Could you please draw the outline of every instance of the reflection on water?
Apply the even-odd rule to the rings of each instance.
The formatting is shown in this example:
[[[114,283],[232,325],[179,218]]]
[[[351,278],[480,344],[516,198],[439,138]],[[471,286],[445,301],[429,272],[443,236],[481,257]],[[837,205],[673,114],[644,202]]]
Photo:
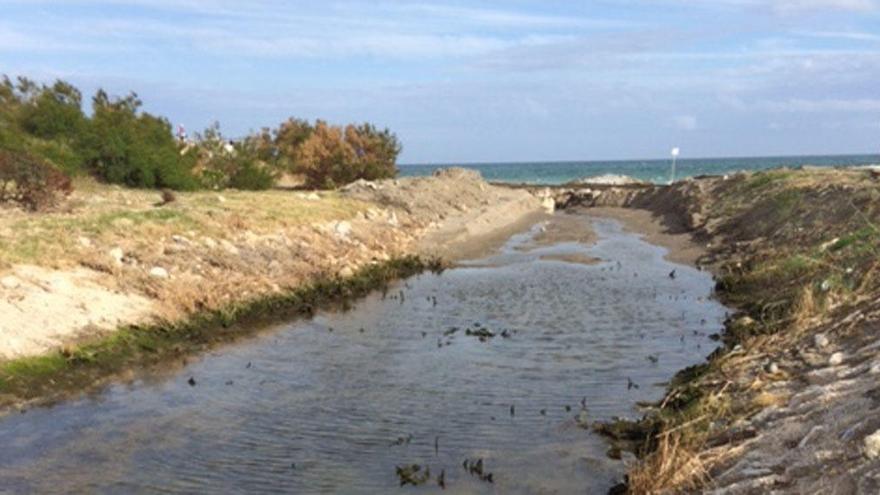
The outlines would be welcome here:
[[[515,237],[500,255],[436,275],[422,275],[360,302],[351,312],[322,314],[310,321],[295,322],[241,344],[221,349],[167,377],[113,387],[99,396],[5,418],[0,423],[0,492],[25,493],[258,493],[379,493],[397,489],[396,465],[429,465],[434,479],[424,487],[406,490],[439,491],[435,478],[444,469],[447,493],[592,493],[607,489],[623,473],[622,463],[606,458],[603,441],[575,424],[584,401],[590,420],[637,415],[634,402],[660,398],[661,383],[682,367],[701,361],[712,349],[707,335],[719,329],[726,309],[708,298],[713,284],[708,274],[662,260],[663,250],[622,232],[613,221],[598,221],[595,226],[601,240],[593,247],[565,243],[524,252],[513,247],[527,241],[530,234]],[[483,458],[486,471],[494,473],[492,486],[468,474],[462,467],[463,460]],[[478,326],[497,332],[507,329],[509,337],[477,338],[463,333]],[[603,261],[593,265],[552,260],[568,253],[598,258]],[[628,378],[640,386],[628,389]],[[454,326],[462,330],[444,336]]]

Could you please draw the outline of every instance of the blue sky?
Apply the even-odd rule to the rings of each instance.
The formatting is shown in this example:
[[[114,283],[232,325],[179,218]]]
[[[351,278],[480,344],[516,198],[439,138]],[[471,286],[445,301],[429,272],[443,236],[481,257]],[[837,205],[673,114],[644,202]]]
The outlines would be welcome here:
[[[401,162],[448,162],[608,159],[665,157],[671,145],[681,146],[683,157],[880,152],[880,0],[755,0],[429,1],[132,0],[0,0],[0,72],[48,81],[59,77],[75,83],[90,95],[99,86],[119,95],[135,89],[148,109],[196,131],[219,119],[226,134],[241,135],[292,116],[338,122],[371,121],[394,130],[405,144]]]

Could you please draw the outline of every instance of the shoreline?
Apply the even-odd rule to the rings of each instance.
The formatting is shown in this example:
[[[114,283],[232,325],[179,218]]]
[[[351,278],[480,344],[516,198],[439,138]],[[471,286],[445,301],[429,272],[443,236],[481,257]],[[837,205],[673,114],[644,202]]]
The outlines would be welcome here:
[[[808,170],[774,170],[682,181],[672,185],[646,188],[561,189],[552,194],[560,209],[621,221],[625,229],[667,249],[667,259],[711,270],[717,281],[716,298],[736,311],[725,324],[720,347],[702,363],[680,371],[670,382],[664,399],[649,406],[643,419],[593,425],[618,448],[630,450],[637,458],[621,488],[634,493],[711,490],[756,493],[771,487],[793,492],[813,491],[843,485],[871,493],[880,477],[880,443],[875,450],[872,438],[880,438],[876,378],[880,372],[880,337],[873,331],[880,322],[880,267],[876,250],[880,242],[877,176],[869,170]],[[374,234],[378,243],[388,234],[418,226],[397,248],[403,253],[459,255],[492,251],[502,239],[542,218],[542,188],[498,190],[459,171],[441,177],[360,187],[349,196],[361,206],[346,229],[339,219],[322,231],[348,249],[363,250],[337,236],[382,217],[384,227]],[[97,343],[54,351],[51,386],[81,393],[131,366],[155,365],[151,342],[125,336],[143,326],[102,337]],[[297,314],[308,314],[316,308],[300,284],[291,292],[258,295],[240,314],[226,306],[193,315],[211,315],[205,327],[150,326],[169,346],[158,354],[178,358],[203,350],[228,334],[210,335],[209,328],[229,329],[234,340],[236,316],[278,314],[275,310],[285,307]],[[426,268],[425,260],[403,256],[327,273],[314,296],[328,293],[332,304],[345,304],[347,294],[355,297],[403,274]],[[564,224],[578,219],[562,214],[543,234],[547,243],[570,234],[586,240],[590,235]],[[70,366],[100,372],[82,381],[59,382]],[[171,336],[192,344],[190,349],[175,349]],[[40,368],[22,367],[22,374],[38,379]],[[391,214],[367,214],[370,205],[379,205]],[[39,396],[41,389],[21,381],[20,388]],[[94,357],[106,350],[108,360],[106,369]],[[119,363],[120,347],[134,358]],[[15,407],[15,393],[0,398]],[[769,466],[769,471],[751,469],[756,464]],[[345,283],[357,285],[350,295]],[[470,187],[462,195],[461,180]]]
[[[664,399],[650,406],[642,420],[601,423],[593,426],[619,448],[633,452],[638,458],[614,493],[704,492],[709,493],[797,493],[831,491],[844,485],[851,492],[873,493],[880,488],[880,425],[873,396],[880,367],[880,339],[874,330],[880,322],[880,306],[876,248],[880,243],[876,188],[878,176],[871,170],[780,170],[684,181],[644,191],[562,191],[556,203],[598,212],[608,206],[647,211],[635,215],[662,221],[667,231],[686,234],[698,242],[698,266],[714,272],[717,281],[716,298],[735,309],[720,337],[723,346],[708,356],[705,363],[682,370],[671,381]]]
[[[89,252],[74,272],[90,274],[87,283],[66,275],[72,272],[65,265],[30,271],[25,278],[22,265],[13,265],[1,274],[0,301],[21,311],[32,297],[46,310],[20,314],[19,319],[0,323],[0,343],[15,342],[16,335],[46,334],[26,349],[0,359],[0,406],[10,407],[94,388],[129,368],[156,363],[160,354],[176,358],[199,352],[204,342],[224,341],[256,330],[227,331],[242,321],[261,319],[270,323],[291,315],[308,314],[321,305],[302,303],[317,298],[336,305],[420,270],[441,268],[440,255],[448,262],[470,254],[494,250],[505,237],[527,227],[544,213],[539,200],[526,192],[490,187],[477,175],[454,169],[428,179],[392,180],[369,184],[366,191],[346,191],[331,194],[226,194],[226,200],[215,194],[194,194],[181,199],[183,212],[167,214],[195,216],[204,210],[216,219],[216,209],[240,200],[246,208],[271,197],[295,202],[295,208],[312,208],[320,212],[329,198],[335,220],[323,220],[289,228],[284,220],[272,217],[262,227],[281,231],[262,235],[249,232],[236,240],[218,239],[204,245],[197,244],[193,231],[164,232],[168,241],[156,243],[148,237],[163,224],[145,220],[141,227],[125,221],[115,242],[144,241],[146,248],[130,243],[124,258],[114,266],[113,251],[104,263],[112,266],[91,268]],[[111,313],[113,325],[75,327],[76,315],[65,314],[71,305],[87,313],[95,295],[120,299],[115,308],[124,308],[124,300],[146,301],[137,313]],[[195,269],[206,264],[218,274],[213,280],[183,273],[185,264],[166,271],[162,278],[145,272],[153,265],[169,266],[181,258]],[[200,292],[218,293],[211,304],[181,304],[180,296]],[[132,210],[129,201],[147,193],[122,191],[125,202],[119,206],[125,212]],[[63,215],[52,222],[82,222],[83,214]],[[44,221],[41,217],[13,214],[14,221]],[[64,321],[68,326],[56,329],[43,327],[46,321]],[[440,245],[455,247],[441,252],[425,247]],[[156,249],[152,244],[160,245],[159,256],[144,262]],[[256,264],[241,263],[254,255],[262,259]],[[246,286],[261,285],[253,290],[241,290],[234,282]],[[92,249],[82,244],[73,256]],[[99,236],[117,235],[115,226]],[[472,193],[470,198],[461,199],[461,191]],[[345,205],[340,219],[337,204]],[[158,210],[150,209],[143,214],[152,215]],[[364,276],[371,281],[365,289]],[[238,217],[238,222],[255,222]]]

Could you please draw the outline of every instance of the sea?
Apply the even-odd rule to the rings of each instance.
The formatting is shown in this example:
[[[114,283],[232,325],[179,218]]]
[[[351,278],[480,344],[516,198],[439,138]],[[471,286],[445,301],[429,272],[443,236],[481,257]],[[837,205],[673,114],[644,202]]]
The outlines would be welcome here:
[[[660,160],[523,162],[497,163],[421,164],[399,165],[400,176],[428,176],[436,169],[457,166],[477,170],[487,181],[494,182],[534,184],[562,184],[574,180],[608,174],[624,175],[641,180],[656,183],[665,183],[670,180],[671,160]],[[785,167],[794,168],[803,166],[826,167],[842,167],[880,164],[880,154],[868,155],[798,156],[678,159],[675,165],[675,179],[707,175],[722,175],[742,171],[753,171]]]

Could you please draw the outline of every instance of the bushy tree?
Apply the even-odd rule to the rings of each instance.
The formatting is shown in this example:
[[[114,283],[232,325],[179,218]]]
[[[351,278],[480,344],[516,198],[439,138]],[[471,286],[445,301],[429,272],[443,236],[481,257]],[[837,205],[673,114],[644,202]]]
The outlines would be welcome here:
[[[167,120],[139,111],[142,103],[134,92],[123,98],[110,98],[104,90],[99,90],[93,99],[93,114],[81,143],[82,154],[89,169],[99,177],[109,182],[123,184],[133,187],[166,188],[184,190],[197,189],[198,183],[191,173],[194,160],[187,154],[182,153],[172,134],[171,125]]]
[[[24,130],[34,136],[45,139],[76,139],[82,130],[86,119],[81,107],[82,101],[82,95],[78,89],[66,82],[58,80],[51,86],[36,87],[30,84],[22,88],[22,93],[29,95],[28,100],[22,105],[19,116]]]
[[[320,188],[334,188],[360,179],[373,180],[396,176],[396,159],[401,149],[396,136],[387,130],[379,131],[369,123],[358,126],[350,125],[343,128],[318,120],[313,131],[298,148],[295,157],[295,169],[305,175],[307,187]]]

